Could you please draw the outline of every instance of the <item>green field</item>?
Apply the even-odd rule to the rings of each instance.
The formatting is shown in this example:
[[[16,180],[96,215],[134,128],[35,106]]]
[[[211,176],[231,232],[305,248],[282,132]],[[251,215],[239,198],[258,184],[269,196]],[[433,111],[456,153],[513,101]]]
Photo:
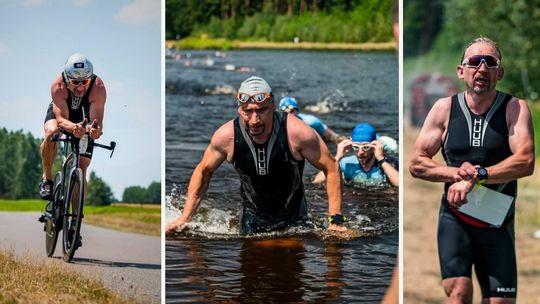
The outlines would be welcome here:
[[[141,233],[151,235],[159,235],[161,223],[161,210],[158,205],[143,205],[135,204],[131,205],[125,204],[121,206],[94,206],[88,205],[84,207],[85,222],[96,225],[113,229]],[[42,200],[0,200],[0,211],[11,212],[42,212],[46,202]]]

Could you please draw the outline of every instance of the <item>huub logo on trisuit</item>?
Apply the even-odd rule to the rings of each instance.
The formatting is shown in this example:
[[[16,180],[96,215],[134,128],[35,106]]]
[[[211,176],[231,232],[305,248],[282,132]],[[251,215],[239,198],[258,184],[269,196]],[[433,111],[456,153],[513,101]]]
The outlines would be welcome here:
[[[81,103],[82,97],[72,96],[71,110],[72,109],[76,110],[79,109]]]
[[[479,118],[475,118],[473,125],[471,137],[472,139],[472,146],[476,147],[480,147],[481,145],[481,140],[482,136],[481,129],[482,131],[483,120]]]
[[[266,161],[266,153],[264,148],[258,148],[257,155],[257,160],[258,174],[261,175],[265,175],[267,174]]]

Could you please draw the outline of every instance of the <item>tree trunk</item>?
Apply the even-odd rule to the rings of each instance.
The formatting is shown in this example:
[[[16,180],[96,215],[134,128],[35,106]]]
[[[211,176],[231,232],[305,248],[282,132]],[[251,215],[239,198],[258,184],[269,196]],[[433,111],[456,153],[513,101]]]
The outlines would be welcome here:
[[[287,16],[292,16],[293,8],[293,0],[287,0]]]
[[[317,4],[317,0],[313,0],[312,3],[312,14],[315,15],[317,13],[318,9]]]
[[[301,15],[305,12],[306,8],[306,5],[305,0],[301,0],[300,3],[299,11],[299,15]]]
[[[236,18],[236,12],[237,4],[237,0],[231,0],[230,11],[230,15],[232,20],[235,20]]]
[[[244,16],[247,16],[248,14],[249,9],[250,5],[250,0],[244,0],[243,11]]]

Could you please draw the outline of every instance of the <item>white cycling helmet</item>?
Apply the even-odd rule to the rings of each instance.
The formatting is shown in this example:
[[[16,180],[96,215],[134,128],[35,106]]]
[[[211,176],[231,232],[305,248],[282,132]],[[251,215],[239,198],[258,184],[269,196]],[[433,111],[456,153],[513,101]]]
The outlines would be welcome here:
[[[93,66],[91,62],[84,56],[80,54],[76,53],[69,57],[66,61],[64,69],[64,73],[65,77],[69,79],[73,79],[77,80],[90,78],[93,74]]]

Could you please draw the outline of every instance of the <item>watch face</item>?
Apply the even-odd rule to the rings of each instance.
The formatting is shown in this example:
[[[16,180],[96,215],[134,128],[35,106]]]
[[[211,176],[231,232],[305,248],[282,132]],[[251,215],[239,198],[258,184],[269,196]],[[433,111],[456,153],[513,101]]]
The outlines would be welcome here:
[[[479,167],[477,170],[477,174],[480,179],[486,179],[487,177],[487,170],[483,167]]]

